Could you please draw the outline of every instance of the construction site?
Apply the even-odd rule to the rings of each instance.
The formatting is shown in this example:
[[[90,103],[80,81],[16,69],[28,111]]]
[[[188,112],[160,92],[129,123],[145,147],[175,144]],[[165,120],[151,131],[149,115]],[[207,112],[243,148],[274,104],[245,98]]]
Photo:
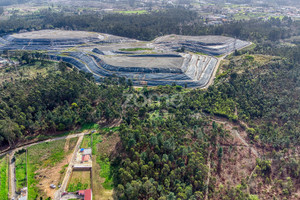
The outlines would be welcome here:
[[[150,42],[142,41],[106,34],[80,31],[44,30],[8,35],[0,38],[0,50],[16,51],[16,50],[39,51],[47,54],[49,59],[59,61],[63,61],[71,64],[81,70],[87,73],[92,73],[96,81],[101,82],[105,77],[116,76],[124,77],[131,80],[135,86],[141,86],[146,85],[150,86],[165,85],[170,85],[174,84],[187,87],[198,87],[202,88],[206,87],[211,80],[222,57],[234,51],[250,45],[250,42],[243,41],[228,37],[220,36],[191,36],[169,35],[160,37]]]

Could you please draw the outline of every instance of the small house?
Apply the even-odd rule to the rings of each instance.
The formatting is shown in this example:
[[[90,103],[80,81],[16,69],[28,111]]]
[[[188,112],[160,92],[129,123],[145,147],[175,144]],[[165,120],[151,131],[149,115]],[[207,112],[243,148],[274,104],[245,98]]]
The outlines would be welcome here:
[[[82,162],[88,162],[90,159],[90,155],[83,155],[82,158]]]
[[[86,148],[88,149],[84,149],[83,154],[84,155],[92,155],[92,149],[90,148]]]
[[[82,190],[78,191],[78,195],[81,196],[85,197],[84,198],[84,200],[92,200],[92,190],[90,189],[86,189],[88,190]]]

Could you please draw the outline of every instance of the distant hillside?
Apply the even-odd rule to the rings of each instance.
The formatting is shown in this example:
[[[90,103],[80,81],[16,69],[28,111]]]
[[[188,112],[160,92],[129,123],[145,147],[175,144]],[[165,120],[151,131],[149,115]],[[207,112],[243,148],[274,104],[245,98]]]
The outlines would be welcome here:
[[[0,0],[0,6],[6,6],[16,4],[20,4],[29,2],[31,0]]]

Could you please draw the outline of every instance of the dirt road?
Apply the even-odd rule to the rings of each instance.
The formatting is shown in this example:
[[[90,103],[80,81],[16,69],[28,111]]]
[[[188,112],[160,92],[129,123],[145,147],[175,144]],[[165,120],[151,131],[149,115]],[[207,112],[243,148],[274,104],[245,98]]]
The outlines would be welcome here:
[[[56,191],[54,199],[56,200],[60,200],[61,198],[61,194],[66,191],[68,182],[72,173],[72,169],[75,161],[76,160],[77,152],[79,151],[80,145],[82,142],[84,135],[81,135],[78,140],[76,145],[74,149],[73,155],[66,172],[65,176],[61,185],[61,189],[60,187],[59,190]]]
[[[10,194],[10,198],[13,199],[17,199],[16,188],[16,184],[15,167],[15,160],[13,160],[15,152],[16,151],[12,151],[9,155],[9,174],[10,172],[9,179]]]

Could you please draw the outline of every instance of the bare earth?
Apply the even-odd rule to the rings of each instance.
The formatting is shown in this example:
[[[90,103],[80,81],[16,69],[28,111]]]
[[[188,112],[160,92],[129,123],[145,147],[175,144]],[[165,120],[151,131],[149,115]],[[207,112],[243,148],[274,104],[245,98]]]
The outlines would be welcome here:
[[[60,180],[63,174],[60,173],[60,172],[63,168],[66,165],[70,162],[72,155],[73,154],[69,154],[62,162],[51,168],[42,169],[42,170],[36,172],[40,174],[39,177],[40,178],[38,186],[41,190],[45,192],[46,195],[52,199],[54,198],[54,195],[56,190],[50,188],[50,184],[54,184],[54,185],[58,186]]]

